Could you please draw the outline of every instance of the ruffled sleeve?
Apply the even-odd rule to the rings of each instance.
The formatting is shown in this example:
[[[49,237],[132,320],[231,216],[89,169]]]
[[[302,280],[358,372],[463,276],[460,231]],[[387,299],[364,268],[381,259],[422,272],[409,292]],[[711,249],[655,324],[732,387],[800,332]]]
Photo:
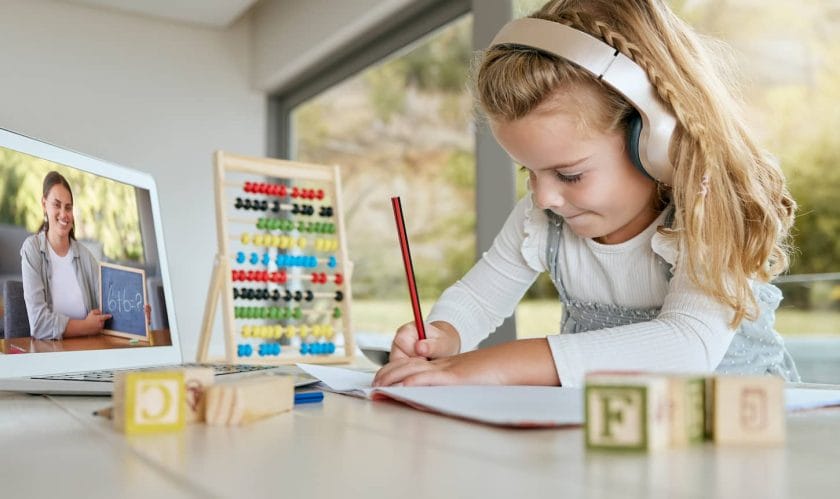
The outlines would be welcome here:
[[[543,268],[540,253],[544,252],[547,227],[539,228],[539,217],[546,217],[543,213],[533,209],[530,193],[519,200],[489,249],[469,272],[457,282],[445,290],[432,309],[427,321],[444,321],[454,326],[461,336],[462,352],[473,349],[508,317],[512,314],[516,306]]]
[[[520,250],[524,260],[530,268],[538,272],[544,271],[547,267],[547,263],[545,259],[545,249],[547,234],[548,218],[543,211],[535,207],[530,191],[520,202],[524,204],[523,225],[523,230],[524,238]]]
[[[679,242],[677,238],[672,236],[668,236],[661,234],[657,230],[651,238],[651,248],[653,252],[659,256],[670,265],[671,276],[677,273],[679,255]],[[665,215],[664,225],[670,228],[674,208],[671,204],[662,215]]]

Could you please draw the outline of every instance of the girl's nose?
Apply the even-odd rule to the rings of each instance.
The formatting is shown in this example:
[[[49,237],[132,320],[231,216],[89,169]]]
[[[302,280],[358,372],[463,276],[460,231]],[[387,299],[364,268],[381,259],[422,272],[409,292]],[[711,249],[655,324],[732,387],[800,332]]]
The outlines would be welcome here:
[[[539,182],[532,176],[529,180],[533,194],[534,192],[534,201],[541,210],[558,208],[564,205],[565,203],[562,193],[557,186],[545,181]]]

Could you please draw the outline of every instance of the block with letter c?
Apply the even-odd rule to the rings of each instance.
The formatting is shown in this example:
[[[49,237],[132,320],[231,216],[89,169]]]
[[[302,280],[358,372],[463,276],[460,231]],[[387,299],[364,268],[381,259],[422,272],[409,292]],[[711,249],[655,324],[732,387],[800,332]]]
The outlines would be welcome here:
[[[182,430],[185,425],[187,412],[185,386],[185,375],[183,371],[175,370],[170,371],[135,372],[118,373],[115,379],[114,396],[114,426],[118,430],[128,434],[150,433]]]

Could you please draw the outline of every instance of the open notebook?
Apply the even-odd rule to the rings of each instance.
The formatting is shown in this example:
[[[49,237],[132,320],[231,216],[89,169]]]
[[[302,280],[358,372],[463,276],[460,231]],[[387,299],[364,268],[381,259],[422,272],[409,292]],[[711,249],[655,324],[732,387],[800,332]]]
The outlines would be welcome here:
[[[331,391],[369,399],[385,398],[399,401],[415,408],[445,415],[499,426],[538,427],[577,426],[583,424],[583,390],[572,388],[533,386],[440,386],[424,387],[389,387],[375,388],[371,386],[375,374],[334,367],[303,364],[297,365],[312,376],[321,380]]]
[[[330,391],[374,400],[378,398],[392,399],[422,410],[499,426],[542,427],[576,426],[584,423],[583,394],[582,389],[563,387],[521,386],[444,386],[422,387],[387,387],[375,388],[371,386],[374,373],[325,366],[297,364],[302,370],[323,382]],[[785,406],[787,412],[796,412],[840,405],[840,385],[817,385],[801,383],[789,385],[785,390]]]

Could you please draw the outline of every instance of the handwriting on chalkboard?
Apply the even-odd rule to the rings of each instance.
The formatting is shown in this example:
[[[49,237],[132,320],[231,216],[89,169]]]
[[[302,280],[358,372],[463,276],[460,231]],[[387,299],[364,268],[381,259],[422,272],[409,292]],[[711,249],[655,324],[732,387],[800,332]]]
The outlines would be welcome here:
[[[146,311],[145,271],[138,269],[103,263],[100,266],[100,306],[103,313],[113,315],[106,322],[102,333],[146,341],[150,341]]]
[[[108,291],[107,302],[107,309],[118,313],[140,311],[144,311],[143,294],[136,291],[132,297],[128,289],[117,289],[111,285],[106,287]]]

